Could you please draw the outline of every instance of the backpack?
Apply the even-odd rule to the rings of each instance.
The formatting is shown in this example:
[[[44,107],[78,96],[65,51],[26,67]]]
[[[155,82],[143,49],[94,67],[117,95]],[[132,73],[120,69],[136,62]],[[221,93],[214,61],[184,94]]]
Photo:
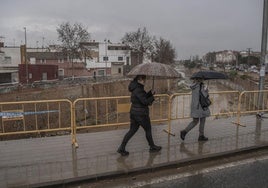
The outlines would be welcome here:
[[[209,95],[205,96],[204,95],[201,90],[202,84],[200,84],[199,97],[199,102],[203,110],[206,110],[212,103],[210,99],[209,100]]]

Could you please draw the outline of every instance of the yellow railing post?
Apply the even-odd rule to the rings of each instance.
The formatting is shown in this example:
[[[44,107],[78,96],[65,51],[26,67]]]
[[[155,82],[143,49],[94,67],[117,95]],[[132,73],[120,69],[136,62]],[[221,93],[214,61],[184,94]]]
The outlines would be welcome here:
[[[244,126],[240,124],[241,109],[242,95],[244,95],[245,91],[241,93],[240,93],[238,101],[237,112],[237,121],[236,122],[232,122],[238,125],[242,126]]]
[[[72,104],[71,111],[71,120],[72,124],[71,122],[72,132],[72,145],[76,148],[80,147],[79,146],[77,142],[76,133],[77,129],[76,124],[75,109],[75,105],[76,101],[75,100]]]
[[[173,95],[171,95],[169,96],[168,105],[168,130],[164,129],[164,131],[170,135],[175,136],[175,134],[171,133],[171,113],[172,101]]]

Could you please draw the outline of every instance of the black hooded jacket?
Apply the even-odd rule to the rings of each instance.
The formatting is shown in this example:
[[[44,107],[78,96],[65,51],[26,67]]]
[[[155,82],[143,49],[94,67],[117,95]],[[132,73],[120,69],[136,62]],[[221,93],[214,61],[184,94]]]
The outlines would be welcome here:
[[[144,85],[143,85],[139,83],[135,80],[134,80],[129,84],[128,88],[131,93],[131,106],[130,113],[134,115],[149,115],[149,108],[148,106],[152,104],[154,100],[154,97],[151,91],[147,92],[144,90]]]

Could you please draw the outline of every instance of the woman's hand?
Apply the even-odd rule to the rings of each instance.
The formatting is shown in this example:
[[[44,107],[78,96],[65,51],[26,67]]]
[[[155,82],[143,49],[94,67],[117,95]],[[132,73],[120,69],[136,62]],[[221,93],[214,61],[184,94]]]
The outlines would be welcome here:
[[[151,90],[152,95],[155,95],[156,92],[153,90]]]

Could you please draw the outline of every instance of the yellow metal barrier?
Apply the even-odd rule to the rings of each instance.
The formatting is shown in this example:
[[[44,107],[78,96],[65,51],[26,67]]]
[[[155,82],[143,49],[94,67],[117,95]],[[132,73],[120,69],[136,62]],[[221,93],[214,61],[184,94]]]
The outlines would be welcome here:
[[[97,128],[106,127],[126,125],[130,123],[129,118],[130,100],[130,96],[120,96],[116,97],[110,97],[88,98],[82,98],[78,99],[73,102],[73,112],[74,118],[73,117],[74,132],[74,136],[79,129],[81,132],[86,129],[93,129]],[[152,106],[150,106],[150,117],[152,122],[159,122],[168,121],[169,95],[164,94],[162,95],[155,95],[155,100]],[[76,147],[78,147],[77,141],[75,136],[75,140],[74,142]]]
[[[268,90],[260,90],[262,91],[257,90],[255,91],[245,91],[241,93],[239,97],[239,101],[237,109],[237,121],[233,123],[243,126],[240,122],[240,118],[242,114],[249,114],[263,112],[268,112]],[[258,103],[259,100],[263,101],[262,102],[261,106],[259,108]],[[261,97],[262,99],[258,98]]]
[[[31,134],[38,133],[36,134],[52,132],[66,131],[71,132],[73,138],[72,118],[73,118],[71,107],[72,105],[71,101],[64,99],[59,100],[53,100],[31,101],[3,102],[0,102],[0,136],[8,136],[24,134]]]
[[[209,93],[211,101],[212,101],[212,105],[210,106],[211,116],[222,116],[226,115],[228,116],[232,115],[236,113],[238,103],[239,93],[238,91],[222,91],[218,92],[211,92]],[[170,98],[171,116],[170,120],[178,119],[182,119],[189,118],[190,113],[191,99],[191,93],[177,93],[170,96]]]
[[[212,101],[212,105],[210,106],[211,116],[216,116],[214,117],[223,116],[231,116],[237,113],[238,100],[239,96],[239,91],[219,91],[217,92],[210,92],[209,94]],[[190,118],[191,98],[192,97],[191,92],[187,93],[176,93],[170,96],[169,107],[169,123],[167,132],[172,135],[171,130],[171,120],[184,119]]]
[[[72,140],[72,144],[78,147],[76,136],[77,132],[96,128],[116,126],[129,125],[130,96],[119,96],[117,97],[80,98],[72,102],[66,99],[58,100],[27,101],[7,102],[0,102],[0,136],[12,136],[12,135],[55,132],[64,131],[71,132]],[[268,111],[268,89],[261,91],[245,91],[240,94],[238,91],[226,91],[210,92],[210,97],[213,103],[210,108],[211,112],[211,116],[232,116],[237,114],[236,124],[240,125],[240,116],[243,114],[255,113]],[[168,130],[164,130],[172,135],[171,131],[171,121],[174,120],[190,118],[191,93],[177,93],[170,96],[166,94],[156,95],[154,103],[150,108],[150,115],[151,121],[155,123],[164,122],[168,122]],[[262,94],[263,100],[261,107],[257,106],[260,94]]]

